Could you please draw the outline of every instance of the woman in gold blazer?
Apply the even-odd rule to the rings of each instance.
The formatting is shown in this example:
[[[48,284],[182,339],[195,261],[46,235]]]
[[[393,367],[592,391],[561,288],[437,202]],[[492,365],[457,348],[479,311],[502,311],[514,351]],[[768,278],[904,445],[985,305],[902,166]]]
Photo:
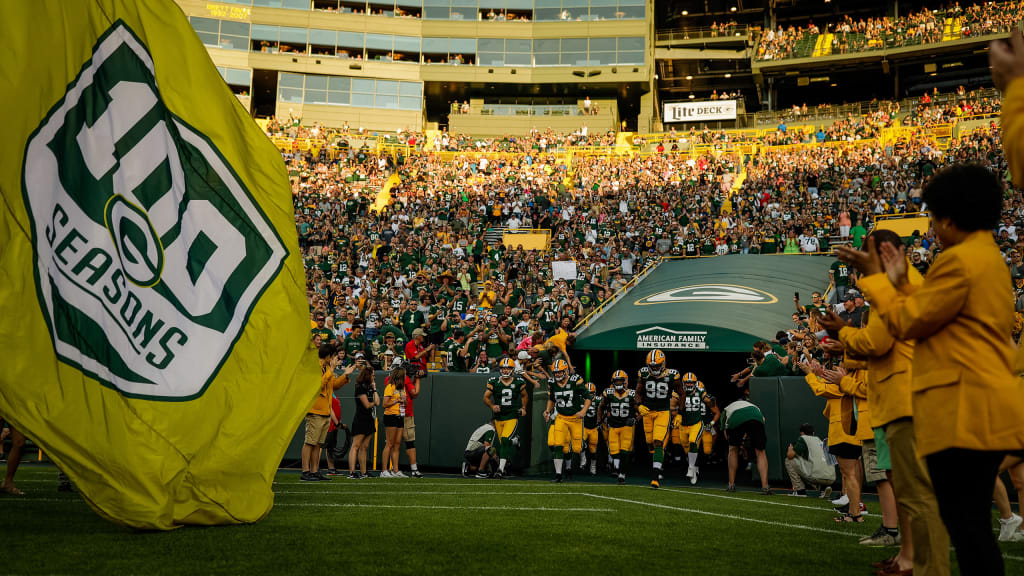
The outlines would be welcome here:
[[[925,185],[923,199],[930,213],[932,227],[944,249],[919,287],[908,283],[905,253],[889,244],[882,244],[879,257],[872,244],[866,252],[840,249],[840,257],[860,269],[864,276],[858,284],[897,339],[916,339],[912,368],[912,407],[918,451],[926,460],[942,518],[955,547],[961,574],[1003,575],[1002,556],[992,531],[991,497],[999,465],[1006,453],[1024,450],[1024,389],[1013,371],[1014,346],[1012,340],[1013,308],[1009,272],[991,234],[1001,217],[1003,186],[996,176],[979,165],[955,165],[937,172]]]

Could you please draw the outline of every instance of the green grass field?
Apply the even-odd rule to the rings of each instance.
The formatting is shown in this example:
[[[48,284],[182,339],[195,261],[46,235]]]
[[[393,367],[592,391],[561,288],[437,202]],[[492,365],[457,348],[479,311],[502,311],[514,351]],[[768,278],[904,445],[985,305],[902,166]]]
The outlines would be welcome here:
[[[302,483],[294,471],[282,471],[277,476],[275,508],[263,522],[248,526],[181,529],[165,533],[138,533],[111,524],[96,516],[77,495],[56,492],[56,470],[48,466],[23,466],[17,479],[24,497],[0,497],[0,538],[4,551],[0,569],[3,574],[497,574],[588,574],[813,575],[871,575],[870,562],[890,556],[895,549],[869,549],[857,545],[857,538],[876,529],[880,517],[873,513],[863,525],[835,525],[827,501],[743,492],[729,494],[717,487],[690,487],[669,480],[661,491],[650,490],[637,478],[628,486],[618,486],[600,477],[555,485],[544,479],[478,480],[438,474],[422,479],[376,479]],[[1024,544],[1003,545],[1008,574],[1024,574]],[[868,502],[870,512],[877,513],[877,502]]]

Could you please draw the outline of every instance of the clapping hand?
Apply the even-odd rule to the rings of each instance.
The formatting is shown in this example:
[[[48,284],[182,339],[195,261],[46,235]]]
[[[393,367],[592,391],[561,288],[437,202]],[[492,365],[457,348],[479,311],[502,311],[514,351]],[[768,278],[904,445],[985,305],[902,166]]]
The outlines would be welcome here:
[[[1005,91],[1009,83],[1014,79],[1024,75],[1024,38],[1016,27],[1008,40],[997,40],[990,43],[990,52],[989,57],[992,77],[995,87],[1001,91]]]
[[[837,254],[840,260],[852,266],[866,276],[883,272],[882,262],[876,250],[874,237],[868,236],[866,243],[866,250],[862,251],[848,246],[841,246],[837,247]]]
[[[880,246],[881,258],[884,265],[887,275],[894,286],[899,287],[908,282],[908,271],[905,250],[902,246],[898,248],[890,243],[884,243]]]
[[[834,355],[840,355],[844,353],[845,347],[841,341],[832,339],[827,340],[829,341],[823,341],[819,344],[823,349]]]
[[[831,384],[838,385],[841,381],[847,374],[846,370],[842,367],[838,367],[833,370],[823,370],[823,379],[827,382]]]
[[[831,334],[836,334],[844,327],[848,324],[840,318],[834,311],[830,310],[825,314],[821,314],[819,310],[813,309],[811,313],[814,317],[820,326]]]

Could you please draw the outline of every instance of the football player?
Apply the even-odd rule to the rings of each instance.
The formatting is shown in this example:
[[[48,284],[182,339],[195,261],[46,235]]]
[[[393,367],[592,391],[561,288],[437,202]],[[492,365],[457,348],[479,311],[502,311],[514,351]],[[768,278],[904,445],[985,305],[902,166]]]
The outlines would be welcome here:
[[[598,412],[599,402],[596,400],[600,397],[594,384],[589,382],[586,385],[589,392],[594,399],[591,403],[584,418],[584,429],[583,436],[587,451],[581,454],[580,468],[581,472],[585,469],[588,455],[590,464],[589,474],[593,476],[597,474],[597,452],[600,441]]]
[[[501,478],[506,472],[507,462],[514,454],[519,418],[527,414],[526,407],[529,403],[526,383],[524,379],[514,374],[515,368],[514,360],[506,356],[499,361],[500,376],[489,378],[482,401],[490,408],[494,415],[494,427],[499,440],[499,465],[495,478]]]
[[[634,429],[636,421],[636,394],[634,390],[628,389],[628,377],[625,371],[618,370],[613,373],[611,380],[611,386],[604,391],[599,408],[599,419],[603,420],[607,418],[609,428],[608,437],[608,448],[619,484],[624,484],[626,476],[622,461],[628,462],[631,455],[633,445]]]
[[[704,435],[704,412],[710,409],[712,413],[711,427],[715,425],[720,415],[718,408],[713,403],[694,373],[690,372],[683,377],[684,390],[679,396],[679,414],[675,416],[674,423],[673,436],[678,438],[678,443],[682,444],[687,454],[688,462],[686,477],[690,479],[691,484],[697,484],[698,468],[696,464]]]
[[[717,434],[716,417],[711,407],[717,408],[717,399],[713,396],[708,395],[711,404],[702,403],[702,420],[704,423],[703,446],[703,453],[706,458],[711,456],[715,438]],[[698,386],[703,387],[703,383],[698,380]],[[720,419],[720,410],[718,417]]]
[[[648,353],[645,366],[640,369],[636,392],[639,405],[638,412],[643,419],[645,438],[653,460],[651,488],[659,488],[662,477],[662,470],[664,459],[664,452],[669,426],[672,421],[672,392],[681,390],[681,380],[678,371],[665,368],[665,355],[660,349],[655,349]]]
[[[557,414],[554,424],[554,459],[555,475],[554,482],[562,483],[562,472],[565,456],[565,445],[570,444],[570,460],[573,453],[578,453],[582,450],[583,430],[583,419],[592,403],[593,397],[582,378],[576,374],[572,374],[566,361],[559,358],[552,367],[553,377],[548,379],[549,394],[543,418],[548,420],[553,411]]]

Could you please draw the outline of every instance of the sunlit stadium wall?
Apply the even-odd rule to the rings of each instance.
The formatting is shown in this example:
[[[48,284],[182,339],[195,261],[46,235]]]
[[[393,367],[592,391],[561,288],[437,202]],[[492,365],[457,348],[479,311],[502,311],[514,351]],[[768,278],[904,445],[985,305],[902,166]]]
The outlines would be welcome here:
[[[561,84],[579,85],[581,101],[588,85],[639,84],[650,88],[653,59],[653,3],[649,0],[393,0],[389,4],[327,0],[234,0],[230,2],[178,1],[214,61],[243,103],[253,107],[262,95],[253,93],[262,70],[277,74],[273,111],[278,117],[301,116],[306,124],[316,121],[332,126],[364,127],[369,130],[424,129],[426,125],[425,83],[437,82],[496,87],[490,92],[501,97],[503,86],[512,94],[514,85]],[[529,21],[489,21],[488,13],[497,10]],[[490,117],[487,122],[516,124],[517,114]],[[577,117],[569,120],[591,125],[600,120]],[[422,17],[395,16],[396,10],[418,14]]]

